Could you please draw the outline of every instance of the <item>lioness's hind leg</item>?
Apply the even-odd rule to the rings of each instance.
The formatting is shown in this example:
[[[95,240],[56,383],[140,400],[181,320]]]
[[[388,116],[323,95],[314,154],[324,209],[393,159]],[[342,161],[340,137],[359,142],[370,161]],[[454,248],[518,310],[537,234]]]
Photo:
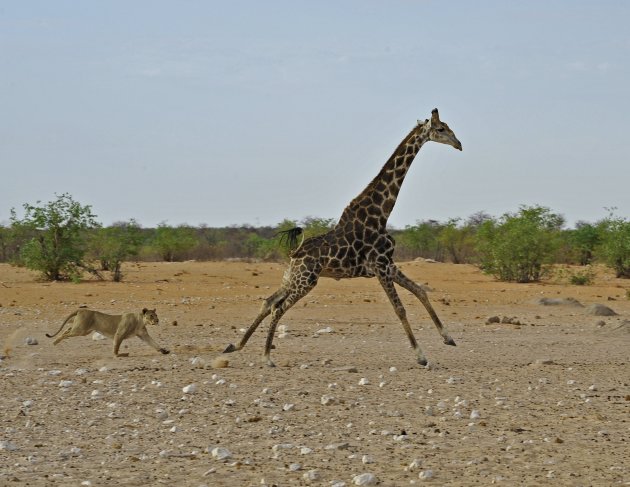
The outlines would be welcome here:
[[[62,334],[53,341],[54,346],[64,339],[76,336],[84,336],[91,332],[91,330],[80,330],[76,324],[65,330]]]

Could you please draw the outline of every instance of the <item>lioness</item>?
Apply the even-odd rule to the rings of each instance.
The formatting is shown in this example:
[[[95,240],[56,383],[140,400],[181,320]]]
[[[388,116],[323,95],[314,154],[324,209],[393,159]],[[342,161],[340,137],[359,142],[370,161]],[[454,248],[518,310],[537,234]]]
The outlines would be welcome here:
[[[84,336],[96,331],[114,340],[113,351],[115,356],[128,356],[128,353],[119,353],[119,349],[123,340],[135,335],[161,353],[168,354],[169,350],[160,347],[149,335],[146,329],[145,325],[158,325],[159,319],[155,309],[151,310],[144,308],[141,313],[126,313],[122,315],[110,315],[97,311],[86,309],[80,309],[74,312],[67,317],[57,332],[51,335],[46,333],[47,337],[51,338],[57,335],[70,320],[74,318],[72,325],[52,343],[57,344],[63,339],[76,336]]]

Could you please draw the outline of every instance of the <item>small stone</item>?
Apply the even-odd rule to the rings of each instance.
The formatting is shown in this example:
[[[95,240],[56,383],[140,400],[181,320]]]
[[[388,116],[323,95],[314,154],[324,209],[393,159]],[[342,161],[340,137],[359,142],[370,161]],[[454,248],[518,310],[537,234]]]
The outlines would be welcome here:
[[[363,455],[362,458],[362,463],[365,464],[370,464],[374,463],[374,460],[372,456],[368,455]]]
[[[414,471],[419,469],[422,465],[422,461],[419,459],[414,459],[409,465],[407,468],[409,471]]]
[[[480,419],[481,416],[479,411],[477,410],[472,410],[470,415],[470,419]]]
[[[182,391],[186,394],[192,394],[196,393],[197,389],[197,385],[194,383],[192,383],[182,388]]]
[[[224,460],[230,458],[232,455],[230,451],[228,449],[220,447],[216,447],[211,450],[211,453],[212,457],[218,460]]]
[[[293,404],[285,404],[283,407],[283,411],[290,411],[294,409],[295,405]]]
[[[13,451],[14,451],[18,449],[17,446],[12,443],[8,441],[0,441],[0,450]]]
[[[320,400],[321,404],[324,405],[332,405],[336,403],[338,401],[337,400],[334,396],[328,395],[323,395]]]
[[[300,454],[304,455],[312,453],[313,450],[312,449],[308,447],[302,446],[300,449]]]
[[[314,470],[310,470],[303,474],[303,478],[308,481],[320,480],[321,476],[319,470],[313,469]]]
[[[289,465],[288,470],[293,472],[301,470],[302,467],[301,464],[297,463],[293,463]]]
[[[358,385],[366,385],[370,384],[370,381],[366,378],[361,378],[358,383]]]
[[[361,486],[366,485],[376,485],[378,481],[374,474],[370,473],[363,473],[353,477],[353,484]]]
[[[61,380],[58,386],[63,388],[67,388],[73,385],[73,381],[67,380]]]
[[[491,324],[500,323],[501,320],[499,316],[492,316],[488,318],[487,317],[486,324]]]
[[[24,338],[24,343],[27,345],[38,345],[38,340],[34,337],[29,337],[31,336]]]
[[[419,478],[422,480],[429,480],[433,478],[434,474],[432,470],[426,470],[419,473]]]
[[[106,337],[100,333],[96,331],[92,333],[92,340],[96,341],[100,340],[104,340]]]

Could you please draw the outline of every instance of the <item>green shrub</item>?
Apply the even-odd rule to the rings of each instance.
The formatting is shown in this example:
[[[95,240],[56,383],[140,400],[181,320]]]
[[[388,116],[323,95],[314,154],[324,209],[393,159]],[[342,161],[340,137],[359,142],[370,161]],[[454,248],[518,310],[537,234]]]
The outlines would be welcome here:
[[[87,267],[83,261],[86,250],[87,232],[98,225],[89,205],[84,206],[74,201],[70,195],[66,193],[58,196],[56,200],[43,205],[38,201],[36,205],[24,204],[25,213],[23,219],[18,218],[15,209],[11,209],[11,217],[12,229],[25,242],[20,249],[18,262],[30,269],[41,272],[45,279],[52,280],[77,279]]]
[[[477,246],[480,256],[482,269],[502,281],[527,282],[540,280],[547,271],[549,264],[553,263],[554,257],[559,244],[559,232],[564,222],[562,217],[541,206],[528,207],[522,206],[517,214],[505,214],[499,220],[489,219],[481,224],[477,233]]]
[[[630,223],[627,219],[611,215],[600,224],[603,230],[602,242],[598,250],[598,254],[604,262],[614,270],[617,277],[626,278],[630,278]]]

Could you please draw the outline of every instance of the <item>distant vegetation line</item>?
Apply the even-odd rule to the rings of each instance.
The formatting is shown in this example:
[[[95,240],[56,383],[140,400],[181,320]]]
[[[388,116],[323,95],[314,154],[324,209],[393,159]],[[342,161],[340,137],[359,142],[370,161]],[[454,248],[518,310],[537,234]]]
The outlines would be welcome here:
[[[287,260],[288,250],[277,233],[299,226],[303,228],[305,238],[324,233],[336,225],[336,219],[307,217],[299,221],[286,219],[274,226],[255,227],[248,225],[221,227],[159,224],[156,228],[143,228],[136,220],[122,221],[106,227],[99,223],[90,205],[81,205],[66,193],[47,203],[24,204],[22,215],[12,208],[10,225],[0,226],[0,261],[27,267],[38,271],[48,280],[81,279],[87,272],[101,278],[110,277],[116,281],[122,280],[122,262],[127,261],[165,261],[251,259],[271,261]],[[572,228],[567,228],[564,217],[543,206],[522,206],[517,212],[494,216],[479,211],[465,219],[453,218],[446,221],[424,220],[400,229],[389,229],[397,244],[395,258],[400,261],[422,258],[443,262],[475,264],[489,274],[506,281],[526,282],[540,280],[547,275],[551,264],[568,264],[586,266],[596,262],[610,266],[618,277],[630,277],[630,221],[610,210],[608,215],[595,222],[579,222]],[[586,269],[567,277],[576,284],[588,284],[590,271]]]

